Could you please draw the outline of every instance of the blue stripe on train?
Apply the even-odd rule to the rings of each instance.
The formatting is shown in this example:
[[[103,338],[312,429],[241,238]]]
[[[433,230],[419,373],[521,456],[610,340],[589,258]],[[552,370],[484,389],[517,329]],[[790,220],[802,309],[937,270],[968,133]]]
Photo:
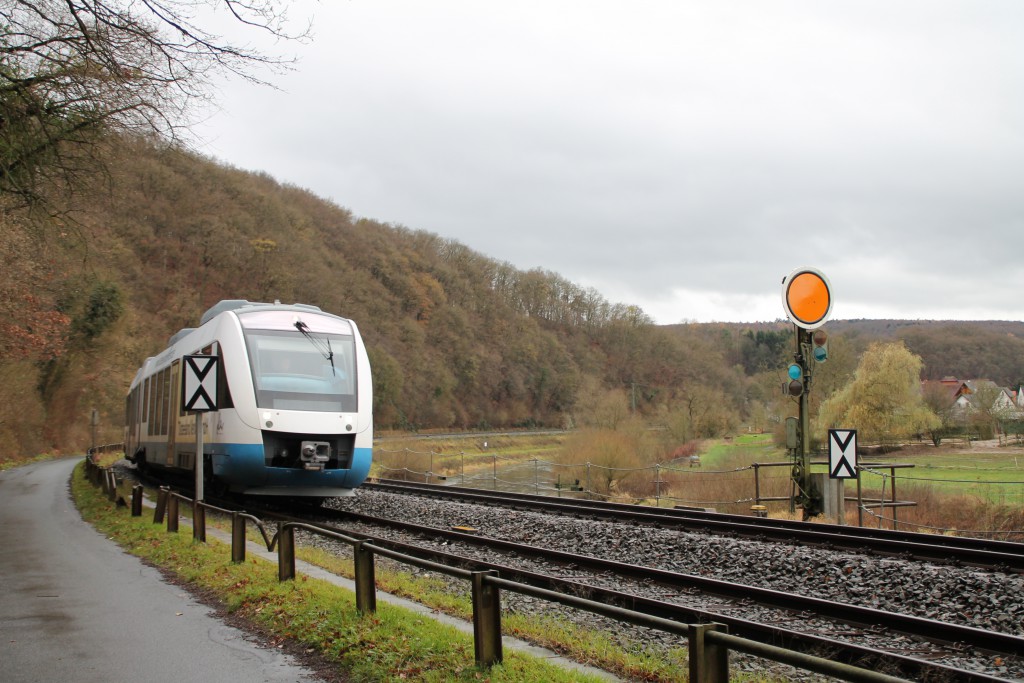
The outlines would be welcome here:
[[[218,449],[225,452],[213,454],[214,474],[232,486],[257,487],[321,487],[355,488],[360,485],[368,475],[372,459],[372,448],[354,448],[351,469],[308,471],[299,469],[266,467],[264,457],[264,450],[262,444],[218,444]]]

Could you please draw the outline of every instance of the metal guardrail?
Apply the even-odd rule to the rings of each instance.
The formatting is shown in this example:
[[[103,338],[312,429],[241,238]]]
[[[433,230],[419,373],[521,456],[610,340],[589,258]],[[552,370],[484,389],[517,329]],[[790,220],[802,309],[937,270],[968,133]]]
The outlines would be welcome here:
[[[728,659],[731,651],[741,652],[843,680],[868,683],[887,683],[907,680],[893,676],[731,635],[724,624],[686,624],[640,612],[502,578],[494,571],[471,571],[400,553],[345,534],[298,522],[285,522],[271,538],[262,522],[254,516],[224,509],[191,499],[162,487],[158,492],[153,524],[166,523],[167,532],[178,532],[179,503],[191,504],[193,511],[193,538],[205,542],[205,510],[214,510],[232,517],[232,561],[237,563],[245,560],[246,521],[252,521],[260,531],[269,552],[277,548],[279,581],[293,580],[296,576],[295,531],[301,530],[344,543],[352,547],[354,554],[356,609],[363,614],[376,612],[375,556],[381,556],[409,565],[470,581],[475,658],[476,666],[486,668],[503,662],[501,627],[501,590],[507,590],[622,621],[687,637],[689,653],[689,680],[693,683],[729,683]],[[118,500],[116,477],[111,469],[95,466],[90,455],[86,460],[86,478],[101,487],[112,501]],[[132,487],[132,516],[141,516],[143,486]]]

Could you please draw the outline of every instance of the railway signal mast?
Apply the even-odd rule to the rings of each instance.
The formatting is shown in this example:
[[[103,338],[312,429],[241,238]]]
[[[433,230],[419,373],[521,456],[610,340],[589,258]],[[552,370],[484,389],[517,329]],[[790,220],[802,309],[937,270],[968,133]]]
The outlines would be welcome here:
[[[782,305],[796,329],[796,348],[793,362],[787,369],[788,380],[783,388],[785,394],[799,399],[799,418],[787,418],[787,445],[793,458],[792,478],[794,486],[794,495],[791,501],[791,511],[800,505],[805,519],[819,514],[822,509],[822,492],[812,485],[810,473],[810,429],[809,400],[814,364],[827,361],[828,352],[828,335],[821,327],[828,319],[832,306],[831,285],[823,273],[813,268],[797,268],[782,280]]]

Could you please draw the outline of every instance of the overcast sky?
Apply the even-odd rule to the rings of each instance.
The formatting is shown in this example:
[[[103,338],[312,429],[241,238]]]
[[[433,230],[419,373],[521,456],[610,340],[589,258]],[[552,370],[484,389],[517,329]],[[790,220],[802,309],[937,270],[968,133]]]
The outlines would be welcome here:
[[[834,295],[832,318],[1024,319],[1024,3],[1019,0],[637,1],[325,0],[314,8],[312,43],[285,47],[300,59],[294,73],[272,79],[279,90],[226,82],[218,98],[220,108],[196,128],[199,151],[240,168],[259,170],[332,200],[359,216],[435,233],[522,269],[544,268],[600,293],[612,303],[637,304],[659,323],[782,319],[781,279],[796,267],[815,266],[830,279]]]

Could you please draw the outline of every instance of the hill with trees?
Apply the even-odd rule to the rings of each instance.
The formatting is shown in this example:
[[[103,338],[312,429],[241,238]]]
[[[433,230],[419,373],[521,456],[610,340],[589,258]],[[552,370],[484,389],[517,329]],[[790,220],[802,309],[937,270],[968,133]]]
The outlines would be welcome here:
[[[228,167],[171,145],[126,136],[107,149],[104,186],[77,197],[73,214],[47,219],[45,231],[13,209],[2,217],[3,359],[0,363],[0,428],[5,446],[29,450],[82,448],[90,437],[91,409],[101,412],[101,440],[119,440],[123,395],[137,367],[181,327],[194,326],[204,310],[223,298],[310,303],[358,321],[367,343],[374,372],[376,423],[382,429],[475,429],[580,426],[634,415],[671,429],[675,440],[719,435],[746,423],[766,430],[793,410],[779,389],[794,341],[790,323],[656,325],[637,307],[610,301],[551,272],[519,269],[431,233],[353,216],[350,211],[266,175]],[[848,383],[870,341],[897,337],[924,360],[924,377],[958,374],[1012,384],[1024,379],[1024,342],[1017,326],[976,323],[830,321],[830,359],[815,374],[815,405]]]

